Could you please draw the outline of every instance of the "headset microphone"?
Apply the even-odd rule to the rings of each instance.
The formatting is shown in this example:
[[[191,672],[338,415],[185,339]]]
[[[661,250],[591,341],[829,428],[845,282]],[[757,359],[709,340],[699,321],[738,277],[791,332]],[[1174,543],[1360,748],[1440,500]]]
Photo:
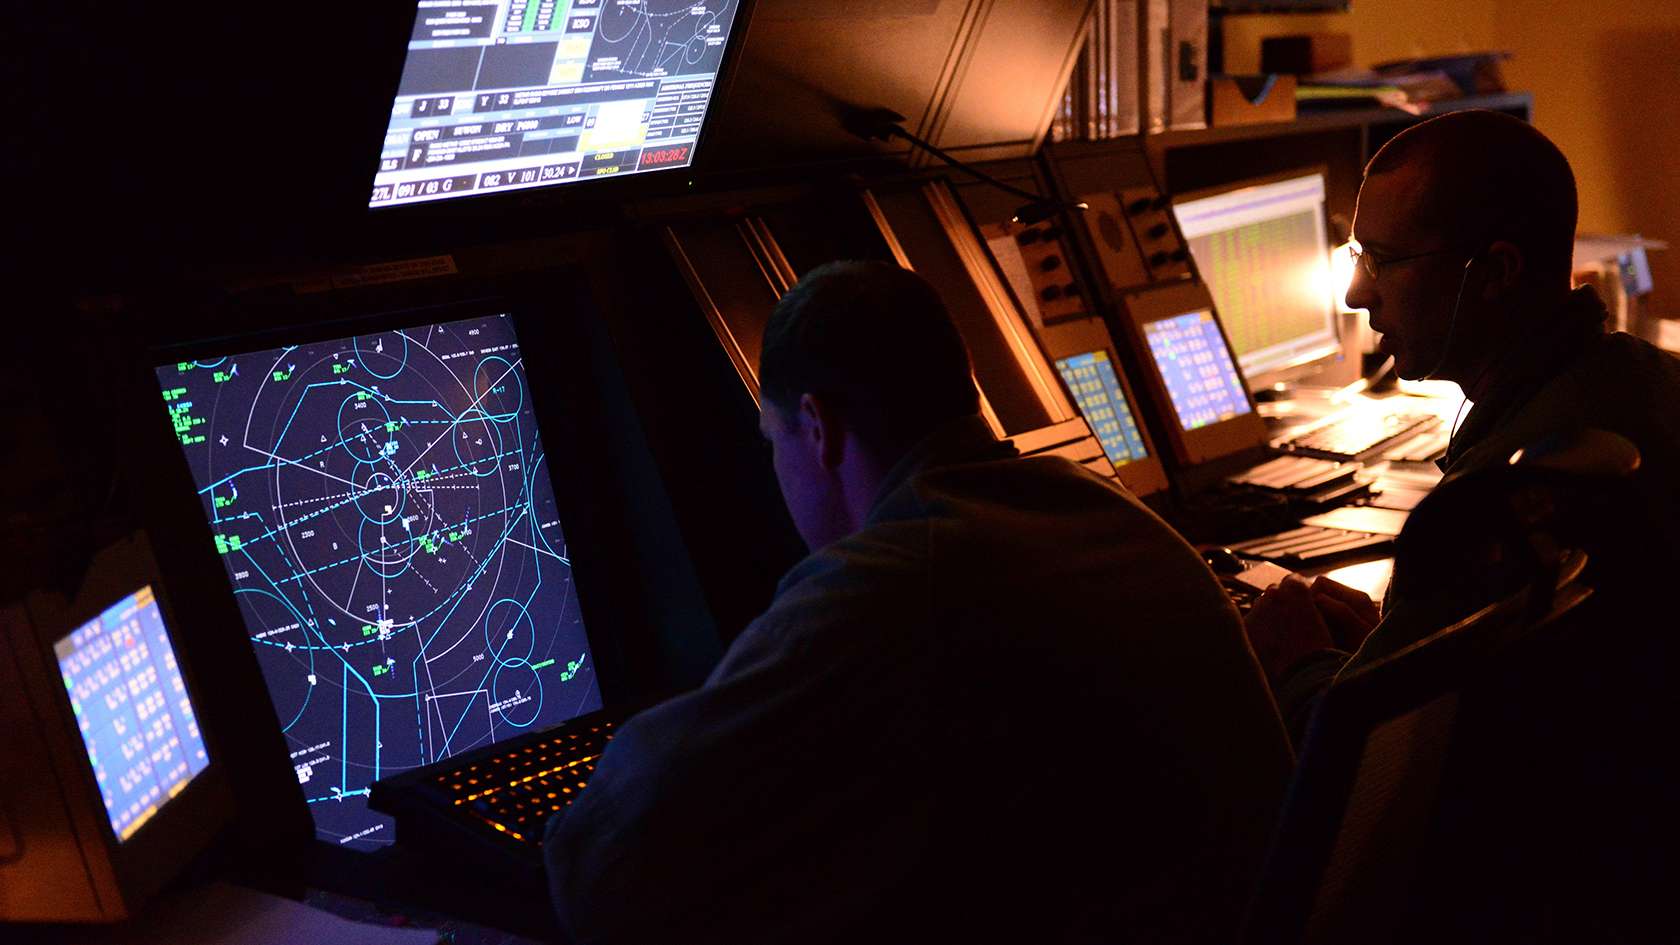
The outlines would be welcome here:
[[[1463,295],[1471,268],[1477,256],[1473,256],[1466,260],[1450,318],[1448,332],[1440,355],[1435,365],[1421,379],[1434,379],[1440,370],[1446,365],[1456,333],[1456,327]]]

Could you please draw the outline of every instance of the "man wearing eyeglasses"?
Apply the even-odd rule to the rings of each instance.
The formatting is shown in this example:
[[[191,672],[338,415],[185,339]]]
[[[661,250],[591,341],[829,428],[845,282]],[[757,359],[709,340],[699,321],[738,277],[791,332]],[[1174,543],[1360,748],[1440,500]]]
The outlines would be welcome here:
[[[1509,460],[1514,452],[1549,437],[1587,428],[1608,429],[1633,441],[1643,459],[1631,485],[1644,522],[1616,522],[1607,555],[1595,550],[1591,615],[1542,694],[1527,693],[1549,718],[1524,727],[1554,732],[1558,763],[1582,774],[1557,796],[1591,811],[1556,811],[1592,821],[1564,818],[1524,826],[1529,833],[1563,830],[1564,837],[1547,835],[1548,849],[1572,851],[1543,869],[1550,877],[1504,887],[1556,911],[1541,924],[1596,940],[1624,940],[1604,930],[1638,928],[1637,907],[1606,907],[1609,898],[1639,900],[1639,885],[1674,871],[1657,865],[1673,847],[1639,838],[1675,835],[1676,825],[1650,815],[1664,783],[1645,759],[1656,733],[1680,718],[1670,676],[1679,656],[1672,599],[1661,585],[1680,570],[1680,361],[1630,334],[1606,331],[1606,309],[1591,288],[1571,289],[1571,263],[1577,207],[1574,176],[1564,155],[1533,126],[1497,112],[1464,110],[1421,123],[1393,138],[1367,165],[1354,223],[1357,266],[1345,301],[1370,312],[1371,324],[1403,379],[1437,378],[1457,383],[1473,406],[1453,435],[1443,465],[1444,484]],[[1394,652],[1495,599],[1497,591],[1469,573],[1452,592],[1419,587],[1399,572],[1383,612],[1357,592],[1322,578],[1311,584],[1293,577],[1260,598],[1245,623],[1294,737],[1300,738],[1318,697],[1337,674]],[[1485,897],[1476,906],[1508,930],[1511,912],[1498,913]],[[1447,560],[1456,549],[1443,547],[1435,560]],[[1609,922],[1593,931],[1576,923]]]
[[[1680,511],[1680,361],[1627,333],[1606,332],[1606,309],[1591,288],[1570,289],[1576,209],[1575,178],[1564,155],[1534,127],[1498,112],[1471,110],[1441,116],[1403,131],[1382,148],[1367,166],[1355,217],[1356,267],[1345,301],[1366,310],[1401,378],[1453,380],[1473,405],[1453,436],[1443,465],[1446,482],[1508,459],[1512,453],[1549,435],[1589,426],[1611,430],[1633,440],[1644,460],[1636,481],[1654,514],[1654,553],[1672,554]],[[1272,680],[1286,718],[1298,736],[1315,697],[1356,650],[1361,662],[1408,644],[1412,637],[1380,633],[1366,644],[1379,613],[1363,596],[1322,578],[1314,584],[1289,580],[1258,602],[1248,621],[1251,638]]]

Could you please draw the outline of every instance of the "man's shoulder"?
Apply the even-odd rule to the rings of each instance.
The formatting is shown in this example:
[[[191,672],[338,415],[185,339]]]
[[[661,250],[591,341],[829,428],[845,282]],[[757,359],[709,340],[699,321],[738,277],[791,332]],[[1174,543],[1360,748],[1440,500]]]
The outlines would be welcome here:
[[[810,554],[783,576],[771,605],[757,623],[775,627],[809,626],[858,617],[860,610],[900,606],[926,584],[925,575],[928,564],[927,525],[924,519],[911,518],[875,523]]]
[[[1561,430],[1588,427],[1605,429],[1625,435],[1645,452],[1673,452],[1680,444],[1680,425],[1667,412],[1650,410],[1648,404],[1680,402],[1680,359],[1626,332],[1606,332],[1582,346],[1577,356],[1525,401],[1502,417],[1497,427],[1452,472],[1456,474],[1505,461],[1513,451]]]
[[[1598,376],[1618,379],[1624,382],[1680,385],[1680,357],[1628,332],[1612,330],[1599,337],[1579,363],[1580,369]]]
[[[983,462],[936,467],[913,476],[893,498],[890,511],[909,516],[939,518],[974,516],[990,510],[1007,514],[1064,514],[1070,511],[1133,513],[1146,508],[1116,483],[1057,455],[1007,458]]]
[[[1552,401],[1566,401],[1574,405],[1583,424],[1616,431],[1635,441],[1645,451],[1660,450],[1672,452],[1680,445],[1680,423],[1672,410],[1651,409],[1656,405],[1680,403],[1680,359],[1643,339],[1624,332],[1610,332],[1601,337],[1550,392]]]
[[[901,606],[927,600],[933,570],[975,566],[970,553],[1003,545],[1049,540],[1074,522],[1109,522],[1115,535],[1153,532],[1144,522],[1160,522],[1144,505],[1114,484],[1066,460],[1054,457],[1011,458],[943,466],[915,473],[884,499],[863,529],[809,555],[785,575],[764,621],[777,624],[822,623],[826,618],[876,607]],[[1172,534],[1165,524],[1158,524],[1161,535]]]
[[[908,518],[872,524],[809,555],[783,577],[775,603],[796,601],[806,596],[850,591],[867,587],[892,587],[911,581],[926,565],[928,554],[925,519]]]

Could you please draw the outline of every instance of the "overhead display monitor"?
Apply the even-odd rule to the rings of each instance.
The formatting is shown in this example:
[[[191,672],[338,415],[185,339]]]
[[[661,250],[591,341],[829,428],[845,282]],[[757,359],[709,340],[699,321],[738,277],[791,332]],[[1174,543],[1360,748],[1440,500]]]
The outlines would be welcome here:
[[[1340,355],[1340,346],[1330,272],[1323,175],[1313,173],[1262,182],[1247,182],[1174,200],[1173,211],[1201,275],[1210,290],[1244,374],[1256,388],[1280,379],[1276,373]]]
[[[54,653],[114,837],[126,842],[207,767],[209,757],[163,616],[150,585],[109,605],[101,614],[54,643]]]
[[[366,850],[393,842],[390,820],[365,806],[373,781],[598,710],[601,698],[549,469],[549,446],[540,435],[526,381],[526,365],[511,316],[491,305],[472,318],[164,365],[157,369],[163,400],[191,470],[216,550],[222,558],[321,840]],[[564,443],[558,454],[571,462],[578,451]]]
[[[515,189],[561,185],[595,177],[680,168],[690,166],[742,0],[420,0],[369,203],[375,208]]]

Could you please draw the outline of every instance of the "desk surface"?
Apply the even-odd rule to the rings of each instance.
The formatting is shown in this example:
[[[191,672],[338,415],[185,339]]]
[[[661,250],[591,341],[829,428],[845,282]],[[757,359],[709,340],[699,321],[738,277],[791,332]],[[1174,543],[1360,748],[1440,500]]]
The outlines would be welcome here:
[[[180,884],[149,904],[140,915],[128,921],[110,925],[36,925],[5,928],[2,934],[6,942],[34,945],[218,945],[292,945],[306,941],[312,945],[432,945],[443,939],[466,945],[524,945],[525,941],[501,937],[461,937],[451,923],[434,925],[396,920],[369,910],[324,908],[313,901],[304,903],[220,881]]]

